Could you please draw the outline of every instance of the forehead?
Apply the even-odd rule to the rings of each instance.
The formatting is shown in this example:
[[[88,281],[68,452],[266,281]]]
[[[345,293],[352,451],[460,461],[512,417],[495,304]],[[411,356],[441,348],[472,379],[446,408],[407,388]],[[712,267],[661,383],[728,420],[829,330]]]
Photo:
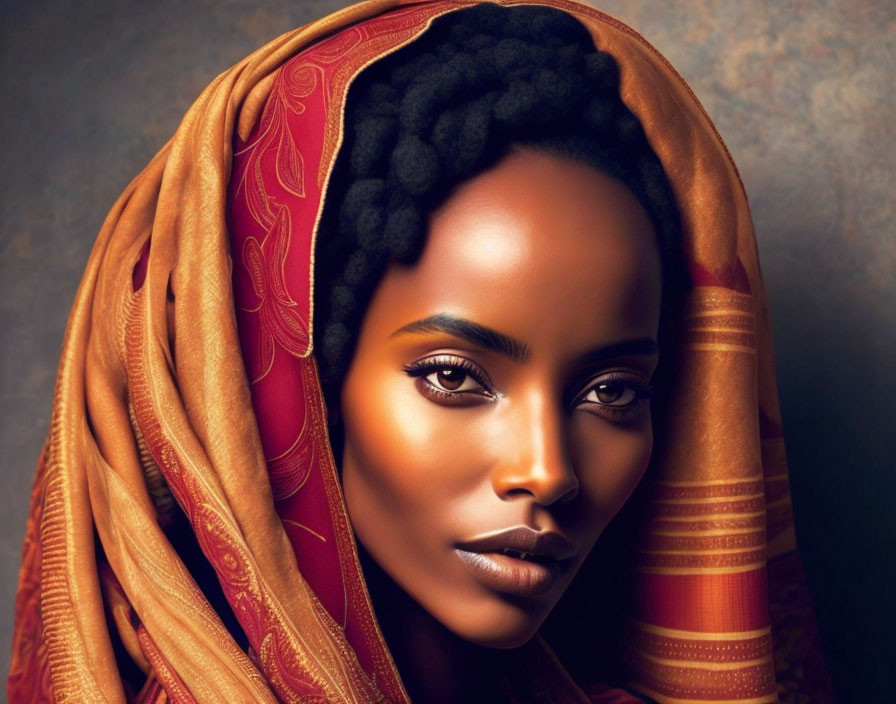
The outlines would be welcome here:
[[[436,312],[445,312],[471,319],[531,343],[566,341],[573,345],[594,345],[630,335],[655,335],[659,317],[660,265],[655,236],[649,218],[633,194],[623,184],[585,164],[532,151],[513,152],[495,167],[460,186],[432,216],[425,249],[419,261],[411,267],[392,266],[382,281],[374,303],[388,303],[393,321],[406,323]]]

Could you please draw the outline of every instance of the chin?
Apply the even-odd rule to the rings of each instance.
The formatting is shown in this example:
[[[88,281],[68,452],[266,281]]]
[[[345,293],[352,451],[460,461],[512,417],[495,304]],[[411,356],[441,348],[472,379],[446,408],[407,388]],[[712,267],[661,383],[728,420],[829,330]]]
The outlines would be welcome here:
[[[433,614],[442,625],[458,637],[479,646],[497,649],[513,649],[524,645],[536,634],[550,611],[539,606],[536,610],[530,605],[497,596],[493,598],[499,603],[486,604],[465,608],[457,601],[453,613],[439,615]]]

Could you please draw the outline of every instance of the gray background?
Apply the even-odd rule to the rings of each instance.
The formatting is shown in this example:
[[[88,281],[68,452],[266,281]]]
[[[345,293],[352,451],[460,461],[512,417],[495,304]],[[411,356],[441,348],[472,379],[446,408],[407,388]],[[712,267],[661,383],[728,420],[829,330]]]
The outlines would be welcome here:
[[[884,667],[892,668],[894,559],[894,424],[889,406],[896,397],[896,372],[892,363],[896,330],[896,241],[894,237],[896,5],[892,0],[782,1],[704,0],[680,2],[606,0],[600,7],[635,27],[674,64],[702,100],[732,152],[750,196],[774,318],[779,375],[799,537],[819,613],[824,647],[842,702],[870,700],[884,692]],[[0,326],[2,341],[0,469],[4,472],[0,508],[0,663],[7,671],[16,574],[34,464],[47,428],[57,359],[67,314],[95,234],[115,197],[171,134],[189,104],[215,75],[270,38],[346,4],[344,0],[243,2],[232,0],[139,3],[134,0],[26,2],[0,2]]]

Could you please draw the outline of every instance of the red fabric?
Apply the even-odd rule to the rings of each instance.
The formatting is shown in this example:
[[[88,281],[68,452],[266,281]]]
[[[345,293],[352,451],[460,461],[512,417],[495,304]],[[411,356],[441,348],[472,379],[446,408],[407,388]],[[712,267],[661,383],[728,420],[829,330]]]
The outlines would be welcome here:
[[[661,623],[668,628],[692,631],[715,632],[748,631],[766,627],[768,623],[766,577],[767,572],[763,569],[724,575],[646,575],[637,582],[637,600],[642,606],[642,617],[650,623]],[[743,600],[738,609],[731,609],[729,595],[733,593],[742,595]]]
[[[365,670],[373,673],[376,647],[369,621],[362,616],[369,611],[361,577],[355,571],[353,539],[334,528],[333,510],[341,510],[341,494],[329,479],[335,476],[315,368],[310,352],[312,238],[328,173],[339,146],[342,98],[350,80],[367,62],[421,33],[430,18],[450,8],[452,3],[436,2],[389,12],[342,31],[300,53],[281,67],[259,123],[245,141],[236,141],[229,195],[229,221],[234,262],[233,281],[240,340],[277,508],[304,576],[336,622],[342,625]]]
[[[128,636],[131,656],[152,672],[144,697],[188,701],[192,693],[239,692],[288,700],[333,699],[322,684],[365,701],[407,701],[373,617],[329,445],[323,402],[310,351],[314,230],[329,172],[340,144],[340,117],[350,80],[366,65],[418,36],[433,17],[469,4],[466,0],[373,0],[273,41],[215,81],[188,114],[175,136],[121,197],[101,231],[70,320],[47,451],[38,465],[23,553],[8,692],[13,701],[120,699],[120,676],[106,628]],[[662,57],[629,28],[589,7],[567,0],[542,0],[583,20],[600,47],[619,59],[622,97],[638,117],[671,179],[684,218],[684,250],[695,284],[683,320],[676,412],[664,417],[668,457],[659,461],[632,590],[639,613],[625,642],[630,686],[659,701],[774,701],[776,689],[796,702],[808,690],[814,701],[829,701],[829,688],[812,634],[812,611],[795,557],[769,562],[771,621],[766,602],[766,549],[776,556],[793,550],[784,450],[778,422],[769,326],[746,200],[727,152],[693,95]],[[162,528],[176,498],[251,645],[248,656],[228,634],[205,594],[191,579]],[[535,639],[509,656],[518,663],[513,682],[525,700],[582,702],[583,694]],[[232,469],[260,470],[252,413],[259,429],[276,510],[291,544],[280,543],[264,480]],[[98,586],[93,545],[100,544],[123,589],[118,596]],[[256,118],[254,97],[270,94],[256,128],[229,153],[235,123]],[[102,611],[112,597],[141,615],[142,623],[110,621]],[[601,686],[589,688],[593,702],[637,701],[629,694]],[[265,567],[286,567],[273,590],[254,559],[274,555]],[[226,283],[231,273],[241,349],[237,355]],[[228,260],[221,217],[226,177],[232,260]],[[241,372],[244,363],[252,387],[250,411]],[[167,296],[176,270],[180,306]],[[312,629],[320,637],[311,647],[302,638]],[[591,627],[584,608],[580,627]]]

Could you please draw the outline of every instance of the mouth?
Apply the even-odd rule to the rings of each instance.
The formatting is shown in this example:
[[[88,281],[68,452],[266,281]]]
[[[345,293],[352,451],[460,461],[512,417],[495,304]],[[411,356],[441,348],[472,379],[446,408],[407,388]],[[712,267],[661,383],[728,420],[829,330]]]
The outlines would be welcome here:
[[[566,537],[554,532],[539,532],[525,526],[520,526],[483,536],[458,544],[455,551],[468,571],[486,587],[499,592],[519,596],[536,596],[548,593],[568,570],[576,551],[574,545]]]
[[[528,560],[536,562],[544,562],[551,561],[551,558],[541,555],[519,551],[507,548],[505,548],[500,553],[500,554],[513,558],[521,560]]]

